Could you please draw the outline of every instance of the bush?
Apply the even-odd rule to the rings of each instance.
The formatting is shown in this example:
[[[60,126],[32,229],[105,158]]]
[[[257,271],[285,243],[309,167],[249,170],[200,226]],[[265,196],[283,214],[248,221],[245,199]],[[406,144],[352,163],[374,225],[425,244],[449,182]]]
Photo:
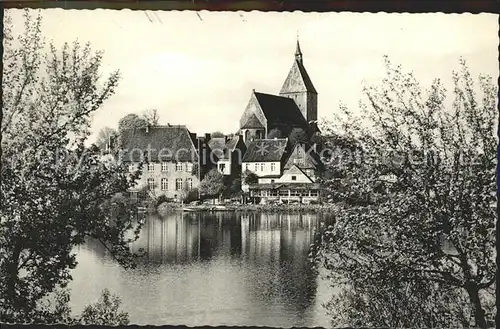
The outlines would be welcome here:
[[[163,195],[158,196],[156,200],[156,206],[157,208],[160,204],[168,202],[171,202],[172,200],[168,198],[165,194],[161,194]]]
[[[185,203],[189,203],[193,201],[199,200],[199,190],[196,188],[189,190],[183,201]]]

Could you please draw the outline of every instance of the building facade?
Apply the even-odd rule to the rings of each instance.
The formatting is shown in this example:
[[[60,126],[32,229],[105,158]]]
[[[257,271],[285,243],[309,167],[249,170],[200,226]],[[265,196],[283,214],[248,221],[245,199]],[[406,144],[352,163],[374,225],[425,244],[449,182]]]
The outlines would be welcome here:
[[[202,137],[197,137],[189,132],[186,126],[169,126],[152,126],[141,128],[122,130],[120,137],[120,157],[122,164],[126,166],[131,173],[137,170],[141,170],[141,175],[135,186],[130,191],[132,197],[140,196],[145,193],[154,198],[164,195],[169,199],[178,200],[185,198],[190,191],[198,188],[204,173],[211,168],[211,164],[208,158],[209,152],[208,144],[206,140],[210,136]]]

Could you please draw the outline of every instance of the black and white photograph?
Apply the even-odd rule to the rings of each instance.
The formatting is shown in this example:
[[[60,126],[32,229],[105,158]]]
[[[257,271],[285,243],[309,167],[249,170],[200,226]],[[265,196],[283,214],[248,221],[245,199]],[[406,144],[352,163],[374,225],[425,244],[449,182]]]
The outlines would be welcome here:
[[[248,326],[323,328],[355,327],[398,328],[495,328],[497,267],[496,258],[498,110],[498,14],[210,11],[31,9],[4,9],[0,161],[0,324]]]

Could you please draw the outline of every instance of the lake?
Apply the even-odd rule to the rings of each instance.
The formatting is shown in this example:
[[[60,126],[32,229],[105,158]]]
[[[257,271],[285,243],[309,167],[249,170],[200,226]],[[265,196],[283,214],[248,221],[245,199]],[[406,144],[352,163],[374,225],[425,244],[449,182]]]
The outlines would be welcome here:
[[[131,247],[134,251],[143,248],[148,252],[148,258],[140,263],[136,269],[126,270],[119,266],[100,244],[91,241],[77,250],[78,267],[72,272],[74,279],[70,286],[72,293],[71,304],[74,311],[81,312],[84,306],[96,300],[103,289],[107,288],[122,299],[121,309],[129,313],[131,323],[143,325],[179,324],[190,325],[253,325],[286,327],[297,326],[329,326],[328,318],[321,304],[327,302],[332,293],[328,283],[317,276],[308,261],[309,248],[313,238],[314,230],[318,227],[321,214],[272,214],[256,213],[248,214],[226,213],[174,213],[165,216],[149,215],[143,227],[140,238]]]

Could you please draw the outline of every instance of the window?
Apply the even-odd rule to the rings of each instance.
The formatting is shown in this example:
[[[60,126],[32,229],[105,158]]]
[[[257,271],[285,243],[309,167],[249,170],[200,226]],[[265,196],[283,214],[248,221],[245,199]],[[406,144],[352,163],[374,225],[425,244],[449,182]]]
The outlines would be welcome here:
[[[187,178],[186,181],[186,185],[190,191],[192,188],[192,184],[193,186],[192,180],[191,178]]]
[[[154,181],[154,179],[152,178],[148,178],[147,182],[148,184],[148,188],[149,190],[153,190],[155,186]]]
[[[136,191],[132,191],[131,190],[130,195],[133,200],[137,200],[138,198],[138,192]]]
[[[250,169],[250,164],[247,163],[246,166],[246,170],[250,170],[249,167]]]
[[[298,158],[300,159],[295,158],[297,159],[293,159],[293,163],[297,165],[303,165],[304,162],[303,159]]]
[[[272,184],[276,183],[275,182],[274,178],[273,180],[272,178],[270,182],[272,183],[270,184]]]
[[[260,165],[260,170],[263,171],[264,171],[264,165],[266,164],[262,163]]]
[[[166,178],[162,178],[161,181],[161,189],[164,191],[168,190],[168,179]]]
[[[179,179],[176,179],[176,190],[182,190],[183,186],[183,180],[181,178],[177,178]]]
[[[131,164],[128,166],[129,172],[134,172],[136,169],[134,164]]]
[[[223,174],[225,170],[225,163],[221,163],[220,165],[219,163],[219,169]]]
[[[291,179],[292,181],[296,181],[297,177],[295,176],[291,176]]]
[[[162,162],[161,165],[161,171],[163,172],[167,172],[168,170],[168,163],[166,162]]]
[[[258,163],[255,163],[254,168],[255,166],[254,170],[255,169],[254,171],[257,172],[258,170]]]
[[[310,191],[310,196],[318,196],[318,191]]]
[[[271,172],[274,172],[275,171],[275,167],[276,167],[275,163],[271,163]]]
[[[178,163],[180,162],[176,163],[176,167],[175,168],[177,169],[174,169],[178,172],[183,170],[183,166],[182,163]]]
[[[153,172],[154,170],[154,163],[149,163],[147,169],[148,167],[148,171],[150,172]]]
[[[186,163],[186,172],[187,172],[191,173],[193,169],[193,164],[191,163]]]

